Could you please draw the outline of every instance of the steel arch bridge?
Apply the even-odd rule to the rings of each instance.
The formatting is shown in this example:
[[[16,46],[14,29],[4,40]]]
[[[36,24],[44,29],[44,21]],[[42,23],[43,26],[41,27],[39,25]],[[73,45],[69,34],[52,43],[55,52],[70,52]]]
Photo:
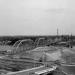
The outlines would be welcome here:
[[[29,39],[25,39],[23,40],[19,40],[16,42],[15,43],[13,46],[14,49],[11,51],[11,55],[12,54],[18,53],[23,51],[32,49],[34,45],[34,44],[33,40]]]
[[[16,42],[15,43],[13,46],[15,48],[14,51],[13,49],[11,53],[14,54],[14,53],[18,53],[24,51],[30,50],[40,46],[45,46],[47,44],[44,45],[39,43],[44,42],[45,38],[39,38],[35,40],[37,41],[33,42],[33,40],[29,39],[19,40]],[[26,44],[29,43],[29,45]],[[29,47],[28,48],[28,46],[29,46]]]

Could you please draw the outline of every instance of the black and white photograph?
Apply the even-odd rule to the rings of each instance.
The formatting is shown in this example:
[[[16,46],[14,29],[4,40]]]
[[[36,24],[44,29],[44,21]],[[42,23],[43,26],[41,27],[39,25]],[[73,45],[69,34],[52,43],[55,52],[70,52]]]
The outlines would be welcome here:
[[[75,0],[0,0],[0,75],[75,75]]]

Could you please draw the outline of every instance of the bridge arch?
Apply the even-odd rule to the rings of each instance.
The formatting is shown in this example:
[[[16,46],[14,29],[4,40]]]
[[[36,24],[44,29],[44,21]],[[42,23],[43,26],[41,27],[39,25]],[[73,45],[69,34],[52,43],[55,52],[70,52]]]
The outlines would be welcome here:
[[[16,49],[12,51],[14,52],[12,52],[13,54],[18,52],[18,53],[22,51],[27,50],[31,48],[33,48],[34,44],[33,40],[29,39],[25,39],[23,40],[19,40],[16,42],[14,42],[16,43],[12,46]],[[28,47],[29,47],[29,48],[28,49]]]

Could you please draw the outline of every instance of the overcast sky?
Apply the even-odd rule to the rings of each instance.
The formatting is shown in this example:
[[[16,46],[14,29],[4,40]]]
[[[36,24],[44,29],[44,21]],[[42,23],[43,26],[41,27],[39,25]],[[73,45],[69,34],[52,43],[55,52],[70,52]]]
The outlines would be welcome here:
[[[0,0],[0,35],[55,35],[56,33],[57,28],[59,29],[59,33],[62,34],[71,34],[71,33],[75,35],[75,0]]]

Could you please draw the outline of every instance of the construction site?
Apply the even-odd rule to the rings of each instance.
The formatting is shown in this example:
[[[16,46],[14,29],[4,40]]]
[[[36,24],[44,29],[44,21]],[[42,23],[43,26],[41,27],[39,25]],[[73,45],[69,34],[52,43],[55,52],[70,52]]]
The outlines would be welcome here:
[[[71,35],[70,38],[66,37],[67,38],[68,38],[65,42],[65,38],[63,42],[62,39],[63,38],[58,37],[54,37],[54,40],[52,36],[52,40],[50,37],[39,37],[35,39],[35,41],[30,38],[26,39],[27,38],[22,39],[24,38],[17,40],[13,45],[10,43],[14,41],[12,41],[7,39],[3,39],[0,43],[0,75],[75,75],[74,68],[75,70],[75,54],[74,39],[73,40]]]
[[[0,0],[0,75],[75,75],[75,0]]]

